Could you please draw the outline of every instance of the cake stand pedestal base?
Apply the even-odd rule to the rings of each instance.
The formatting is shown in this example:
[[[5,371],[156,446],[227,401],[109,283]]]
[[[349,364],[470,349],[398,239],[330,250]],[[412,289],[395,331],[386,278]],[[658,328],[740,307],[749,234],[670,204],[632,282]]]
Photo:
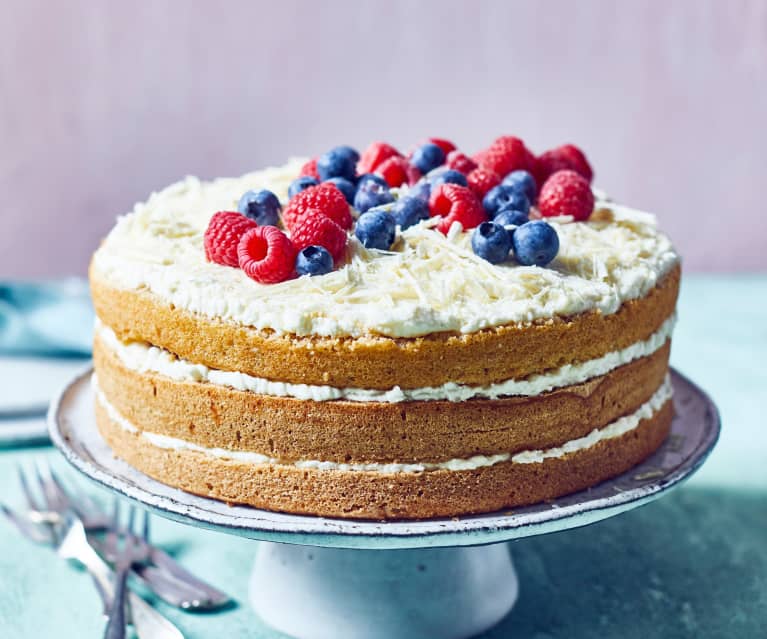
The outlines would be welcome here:
[[[251,601],[260,617],[271,626],[298,639],[428,639],[464,639],[483,632],[498,623],[511,609],[517,599],[518,583],[507,544],[471,547],[393,550],[367,550],[314,547],[262,542],[259,547],[250,585]]]

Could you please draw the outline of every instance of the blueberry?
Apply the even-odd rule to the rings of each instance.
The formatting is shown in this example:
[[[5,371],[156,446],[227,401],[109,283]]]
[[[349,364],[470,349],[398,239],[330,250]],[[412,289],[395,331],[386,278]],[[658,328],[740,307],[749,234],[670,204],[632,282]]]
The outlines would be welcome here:
[[[384,187],[388,188],[388,184],[384,178],[374,173],[367,173],[360,176],[357,181],[357,187],[358,189],[369,182],[374,182]]]
[[[334,177],[326,181],[335,185],[343,194],[349,204],[353,204],[356,188],[354,184],[346,178],[338,177]]]
[[[334,148],[339,153],[351,159],[352,162],[356,165],[360,158],[360,155],[358,151],[352,147],[348,145],[342,145]]]
[[[354,208],[361,213],[365,212],[369,209],[378,206],[394,202],[394,198],[387,186],[383,186],[372,180],[369,180],[358,187],[354,199]]]
[[[370,248],[384,250],[388,250],[394,242],[396,231],[396,223],[393,217],[383,210],[373,210],[361,215],[357,221],[355,229],[355,235],[366,248]]]
[[[508,257],[512,242],[509,232],[502,226],[494,222],[482,222],[474,231],[471,238],[471,242],[472,248],[475,254],[491,263],[496,264],[505,261]]]
[[[391,210],[391,214],[395,221],[403,230],[429,217],[429,208],[427,202],[419,198],[408,195],[397,200]]]
[[[432,184],[426,179],[421,179],[407,191],[407,196],[420,199],[427,203],[431,193]]]
[[[300,192],[319,183],[316,179],[310,176],[301,176],[289,184],[288,193],[290,199]]]
[[[507,175],[500,184],[512,187],[525,194],[529,201],[533,204],[536,200],[537,194],[537,186],[534,178],[529,172],[522,170],[515,170]]]
[[[295,265],[296,272],[300,275],[323,275],[333,270],[333,260],[328,250],[321,246],[311,245],[298,252]]]
[[[492,218],[500,210],[506,208],[510,208],[528,213],[530,208],[530,202],[526,196],[520,191],[512,187],[505,185],[498,185],[487,192],[482,201],[483,206]]]
[[[411,159],[411,163],[419,169],[423,175],[444,163],[446,157],[444,152],[438,145],[431,143],[427,143],[417,148],[413,153]]]
[[[528,222],[529,220],[528,215],[522,211],[509,208],[503,208],[498,211],[493,219],[494,222],[503,226],[513,225],[518,227]]]
[[[260,226],[277,226],[279,219],[279,214],[281,210],[281,205],[276,195],[272,192],[268,190],[262,190],[256,191],[250,190],[243,194],[238,203],[238,211],[247,217],[253,220]]]
[[[468,184],[466,176],[458,171],[451,169],[447,169],[436,173],[433,177],[429,177],[432,188],[436,188],[439,184],[450,183],[457,184],[466,187]]]
[[[321,180],[324,181],[334,177],[342,177],[351,180],[355,179],[356,171],[356,160],[344,149],[337,147],[323,154],[318,158],[317,165],[317,170]]]
[[[541,220],[535,220],[526,223],[516,229],[512,237],[514,252],[517,262],[523,265],[531,265],[544,266],[556,257],[559,249],[559,239],[554,227]]]

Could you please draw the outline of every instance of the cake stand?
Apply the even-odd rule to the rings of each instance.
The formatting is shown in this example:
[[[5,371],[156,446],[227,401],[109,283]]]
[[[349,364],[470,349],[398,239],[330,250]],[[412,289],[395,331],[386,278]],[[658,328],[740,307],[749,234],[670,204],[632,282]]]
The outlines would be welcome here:
[[[50,438],[72,465],[97,483],[171,520],[263,541],[259,545],[250,584],[250,597],[257,612],[268,624],[299,639],[467,638],[492,627],[512,609],[518,593],[517,578],[506,541],[587,525],[632,509],[656,499],[696,471],[716,443],[720,427],[717,409],[704,392],[679,373],[672,372],[676,412],[670,437],[654,455],[625,474],[587,490],[536,505],[481,515],[418,521],[378,522],[334,519],[276,513],[243,506],[230,506],[215,500],[197,496],[163,485],[115,458],[96,428],[89,372],[77,376],[51,405],[49,417]]]

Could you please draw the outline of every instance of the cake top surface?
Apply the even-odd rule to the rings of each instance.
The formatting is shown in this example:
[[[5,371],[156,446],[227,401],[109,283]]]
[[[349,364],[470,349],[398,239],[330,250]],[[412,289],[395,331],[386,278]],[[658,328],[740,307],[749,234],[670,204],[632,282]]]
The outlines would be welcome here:
[[[177,308],[258,329],[303,336],[360,337],[371,335],[410,337],[445,331],[467,333],[511,323],[524,323],[596,310],[608,314],[616,312],[624,301],[644,296],[679,260],[668,238],[657,230],[653,215],[615,204],[596,191],[594,211],[588,221],[574,222],[568,217],[548,217],[559,238],[559,252],[547,266],[523,266],[513,260],[494,265],[472,251],[471,233],[455,223],[444,235],[435,228],[441,218],[429,218],[398,232],[389,250],[368,249],[351,234],[344,259],[330,273],[314,276],[307,275],[268,285],[252,280],[243,270],[207,261],[204,243],[205,232],[215,211],[237,211],[238,201],[247,190],[269,189],[285,204],[289,188],[305,161],[295,159],[280,167],[270,168],[235,178],[221,178],[205,183],[191,176],[160,191],[122,217],[94,255],[93,272],[107,284],[123,289],[148,291]],[[393,191],[400,198],[408,193],[407,185]]]

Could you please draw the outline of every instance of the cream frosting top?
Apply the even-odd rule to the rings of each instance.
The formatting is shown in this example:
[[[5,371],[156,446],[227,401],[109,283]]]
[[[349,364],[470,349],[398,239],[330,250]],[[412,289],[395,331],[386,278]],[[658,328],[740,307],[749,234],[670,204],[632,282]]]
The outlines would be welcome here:
[[[433,229],[434,218],[399,233],[392,251],[367,250],[351,237],[345,264],[328,274],[263,285],[248,278],[241,270],[206,262],[202,238],[211,215],[220,210],[236,210],[237,201],[247,189],[269,188],[285,203],[288,187],[304,160],[295,158],[284,166],[251,173],[238,178],[221,178],[205,183],[191,176],[156,193],[122,217],[93,257],[95,272],[109,284],[124,289],[149,291],[181,309],[259,329],[299,335],[412,337],[441,331],[474,332],[483,328],[598,310],[606,314],[615,313],[624,301],[644,296],[679,260],[668,238],[656,230],[654,216],[608,202],[598,192],[596,209],[608,209],[594,221],[574,223],[563,219],[549,219],[560,237],[560,252],[548,267],[521,266],[512,261],[494,266],[472,253],[469,235],[454,224],[447,237]]]

